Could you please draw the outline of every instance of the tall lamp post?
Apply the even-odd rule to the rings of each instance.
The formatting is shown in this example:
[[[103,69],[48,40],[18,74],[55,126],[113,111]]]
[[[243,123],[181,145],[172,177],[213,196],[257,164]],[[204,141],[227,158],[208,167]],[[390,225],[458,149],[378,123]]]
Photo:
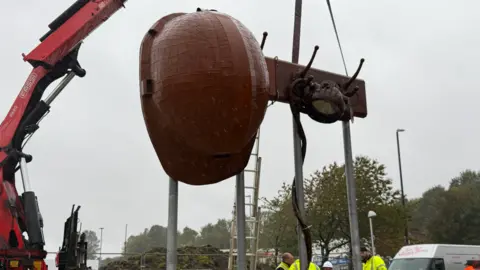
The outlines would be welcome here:
[[[405,244],[408,245],[409,243],[408,222],[407,223],[406,210],[405,197],[404,193],[403,176],[402,170],[401,153],[400,148],[399,133],[405,131],[405,129],[397,129],[396,132],[397,150],[399,167],[399,171],[401,190],[401,200],[405,217],[404,226],[404,232]]]
[[[124,256],[128,255],[127,254],[127,238],[128,224],[125,225],[125,229],[124,244]]]
[[[104,228],[103,227],[99,228],[100,230],[100,240],[99,255],[99,267],[101,266],[102,254],[103,237],[103,232]]]
[[[377,216],[377,214],[373,211],[369,211],[368,214],[369,222],[370,226],[371,242],[372,254],[375,255],[376,255],[376,251],[374,241],[373,224],[373,218]]]

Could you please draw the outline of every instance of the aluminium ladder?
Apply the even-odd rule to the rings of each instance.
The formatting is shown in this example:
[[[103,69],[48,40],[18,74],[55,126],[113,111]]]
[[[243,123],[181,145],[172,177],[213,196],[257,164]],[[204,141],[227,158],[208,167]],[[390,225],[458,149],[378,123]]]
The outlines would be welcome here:
[[[258,205],[259,201],[259,188],[260,178],[261,162],[262,160],[259,154],[260,130],[258,130],[250,160],[244,171],[245,175],[245,211],[246,215],[245,219],[246,227],[246,236],[247,250],[246,257],[249,262],[249,269],[252,270],[256,269],[258,259],[257,256],[257,251],[259,242],[260,208]],[[229,258],[228,270],[235,270],[237,251],[236,244],[237,246],[236,219],[236,211],[237,205],[234,203],[232,215],[233,215],[231,229],[231,234]]]

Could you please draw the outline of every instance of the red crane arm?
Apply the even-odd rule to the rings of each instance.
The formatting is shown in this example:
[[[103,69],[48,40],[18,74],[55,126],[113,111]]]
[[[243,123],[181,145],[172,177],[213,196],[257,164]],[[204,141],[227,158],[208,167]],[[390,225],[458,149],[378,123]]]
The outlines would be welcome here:
[[[43,37],[41,38],[42,42],[26,56],[24,58],[25,61],[38,61],[43,62],[52,66],[62,59],[80,42],[84,39],[119,9],[123,6],[126,0],[86,0],[82,1],[78,1],[73,5],[80,3],[77,5],[86,4],[80,9],[57,29],[53,31],[51,30]],[[54,28],[58,22],[54,21],[48,27]],[[60,19],[63,14],[67,14],[68,10],[57,18]]]
[[[61,25],[57,26],[61,20],[63,16],[68,16],[69,9],[49,25],[52,29],[44,36],[40,39],[42,42],[28,54],[24,56],[24,60],[32,64],[34,68],[6,117],[0,126],[0,145],[5,146],[11,141],[18,126],[33,92],[35,88],[41,79],[46,76],[53,67],[73,50],[78,44],[119,9],[120,9],[127,0],[79,0],[72,7],[83,4],[84,6],[75,13]],[[0,160],[4,160],[5,152],[0,153]]]
[[[31,156],[24,154],[22,150],[25,138],[37,130],[39,120],[49,111],[51,102],[61,90],[76,75],[82,77],[86,74],[77,61],[78,51],[83,40],[92,32],[118,10],[123,7],[126,0],[78,0],[49,25],[50,30],[40,38],[41,43],[23,58],[34,67],[5,118],[0,126],[0,256],[19,256],[23,253],[44,258],[45,254],[42,228],[43,224],[33,192],[29,190],[28,184],[24,184],[25,191],[20,199],[15,184],[15,173],[19,168],[18,164],[25,164],[31,160]],[[59,85],[63,84],[62,88],[48,97],[46,101],[41,100],[45,90],[54,81],[65,76],[64,80]],[[28,242],[23,241],[22,232],[28,232]],[[34,200],[27,198],[26,193],[30,193]]]

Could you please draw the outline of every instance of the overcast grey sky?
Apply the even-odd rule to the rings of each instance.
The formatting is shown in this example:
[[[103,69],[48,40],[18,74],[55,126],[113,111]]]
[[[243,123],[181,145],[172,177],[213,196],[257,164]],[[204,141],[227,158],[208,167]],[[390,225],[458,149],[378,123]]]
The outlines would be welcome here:
[[[26,149],[35,158],[30,167],[31,183],[37,194],[44,219],[47,249],[54,252],[60,244],[64,222],[72,204],[82,204],[81,217],[83,228],[97,230],[104,226],[104,252],[120,252],[125,224],[129,223],[129,233],[137,233],[154,224],[167,225],[168,178],[163,171],[149,141],[140,110],[138,79],[139,46],[144,34],[157,19],[174,12],[193,12],[197,7],[218,9],[239,19],[260,39],[263,31],[270,32],[264,54],[290,60],[294,1],[215,0],[185,1],[130,0],[127,5],[87,39],[80,53],[80,62],[87,71],[86,78],[76,78],[54,104],[52,111]],[[367,81],[368,118],[356,121],[352,128],[354,155],[368,155],[386,164],[395,184],[399,187],[395,137],[396,128],[404,128],[408,131],[401,135],[405,188],[409,197],[418,196],[426,189],[435,184],[445,185],[463,169],[478,169],[475,149],[479,147],[480,130],[472,120],[479,114],[477,80],[480,41],[478,13],[480,2],[471,0],[448,1],[444,0],[402,1],[371,0],[367,1],[335,0],[333,6],[349,69],[352,73],[363,56],[367,60],[360,76]],[[62,0],[23,0],[6,2],[0,9],[2,95],[0,99],[2,114],[6,114],[32,68],[22,61],[21,53],[28,53],[47,30],[47,25],[74,1]],[[274,195],[283,181],[290,181],[293,175],[291,119],[287,105],[278,104],[269,109],[262,128],[261,153],[263,157],[261,195],[269,197]],[[203,225],[231,215],[234,195],[234,180],[228,180],[219,184],[202,187],[180,185],[179,214],[179,228],[188,225],[197,229]],[[323,0],[304,0],[303,21],[300,57],[302,64],[307,62],[315,45],[321,46],[314,67],[338,73],[344,72],[326,5]],[[309,147],[305,167],[305,175],[333,161],[343,162],[341,123],[327,126],[317,124],[305,118]]]

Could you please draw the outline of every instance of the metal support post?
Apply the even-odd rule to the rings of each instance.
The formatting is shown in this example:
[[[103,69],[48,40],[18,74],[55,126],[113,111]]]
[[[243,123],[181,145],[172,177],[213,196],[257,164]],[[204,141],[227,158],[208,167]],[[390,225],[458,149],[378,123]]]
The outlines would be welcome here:
[[[358,221],[357,206],[356,185],[354,177],[354,169],[352,149],[351,139],[350,124],[348,121],[344,121],[342,124],[344,147],[345,165],[345,169],[347,192],[348,203],[349,219],[350,226],[351,248],[352,257],[351,259],[354,270],[360,270],[363,268],[361,259],[360,254],[360,245],[359,228]]]
[[[293,120],[293,133],[294,155],[295,174],[296,184],[296,192],[299,198],[298,202],[299,206],[300,214],[303,218],[305,215],[304,202],[303,169],[303,165],[301,149],[301,143],[299,135],[298,136],[295,120]],[[292,63],[298,64],[299,58],[300,41],[301,27],[302,5],[302,0],[295,0],[294,21],[294,31],[293,35],[292,58]],[[307,263],[308,259],[307,256],[307,252],[304,240],[303,232],[298,224],[297,226],[299,252],[300,264],[303,268]]]
[[[245,190],[244,173],[243,171],[236,176],[236,217],[237,227],[236,225],[237,233],[237,270],[247,270],[246,257],[246,237],[245,232],[246,234],[245,219]]]
[[[374,241],[373,223],[373,221],[371,217],[369,217],[370,232],[371,236],[370,235],[371,239],[371,243],[372,253],[374,255],[376,255],[376,251]]]
[[[125,225],[125,229],[124,244],[124,256],[126,256],[127,252],[127,238],[128,224]]]
[[[169,197],[168,206],[169,204],[168,213],[167,241],[167,270],[177,270],[177,236],[178,204],[178,182],[170,178],[169,183]]]

